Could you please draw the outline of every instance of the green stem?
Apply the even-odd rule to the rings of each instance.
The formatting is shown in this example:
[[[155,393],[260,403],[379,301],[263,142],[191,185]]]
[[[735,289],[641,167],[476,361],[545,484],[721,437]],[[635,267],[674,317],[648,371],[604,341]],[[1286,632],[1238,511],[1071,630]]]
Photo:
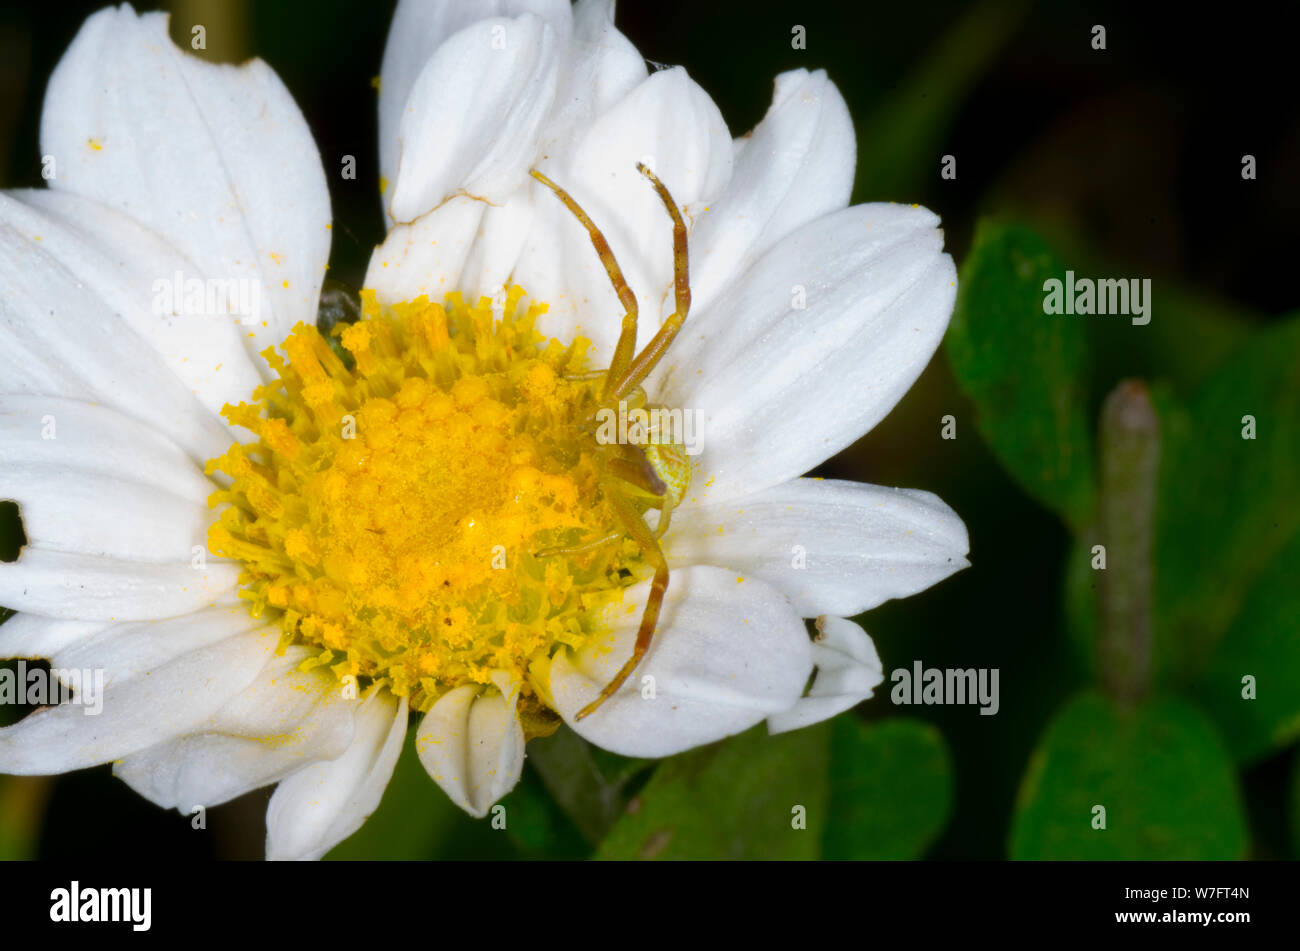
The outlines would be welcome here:
[[[1117,701],[1130,706],[1140,701],[1150,687],[1152,646],[1151,607],[1153,584],[1152,556],[1156,491],[1160,452],[1160,422],[1144,382],[1123,381],[1108,395],[1102,407],[1099,431],[1100,469],[1099,532],[1106,549],[1106,569],[1099,578],[1100,666],[1104,686]]]

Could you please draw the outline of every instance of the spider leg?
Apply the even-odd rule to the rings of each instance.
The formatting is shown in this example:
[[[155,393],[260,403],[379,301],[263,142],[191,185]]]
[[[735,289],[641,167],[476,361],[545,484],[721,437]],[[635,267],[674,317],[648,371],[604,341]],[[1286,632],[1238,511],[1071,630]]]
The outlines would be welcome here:
[[[543,548],[534,552],[534,557],[543,558],[558,555],[564,555],[577,554],[597,549],[611,542],[622,539],[624,532],[614,532],[597,539],[571,546],[563,546]]]
[[[610,487],[604,494],[626,530],[640,546],[647,559],[655,568],[649,595],[640,622],[632,655],[615,676],[603,689],[598,697],[579,711],[574,719],[580,720],[594,712],[619,689],[639,664],[650,647],[669,582],[669,573],[666,560],[656,538],[644,520],[628,500],[614,487]]]
[[[690,306],[689,267],[686,228],[679,209],[666,188],[653,172],[643,164],[638,163],[638,169],[652,184],[673,221],[675,312],[666,319],[652,339],[640,353],[635,355],[621,372],[616,375],[611,364],[611,381],[607,386],[607,399],[616,400],[628,391],[642,382],[661,360],[686,319]]]
[[[533,169],[529,172],[534,178],[553,191],[585,228],[625,311],[620,334],[610,366],[606,372],[606,390],[610,380],[617,378],[624,373],[634,354],[637,334],[638,306],[635,295],[626,281],[606,238],[587,214],[567,192],[541,172]]]
[[[660,516],[657,522],[653,533],[656,540],[662,538],[669,526],[674,505],[671,495],[665,491],[660,509]]]

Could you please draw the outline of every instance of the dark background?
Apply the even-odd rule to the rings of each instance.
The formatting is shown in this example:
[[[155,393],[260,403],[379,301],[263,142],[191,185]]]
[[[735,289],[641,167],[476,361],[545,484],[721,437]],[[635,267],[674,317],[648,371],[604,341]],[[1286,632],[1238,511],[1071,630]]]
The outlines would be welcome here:
[[[1248,326],[1262,324],[1296,306],[1294,236],[1300,204],[1300,124],[1295,106],[1294,36],[1284,14],[1244,4],[1210,15],[1185,5],[1114,3],[798,3],[623,0],[616,21],[649,61],[683,65],[717,101],[734,136],[762,119],[776,72],[795,67],[826,68],[843,93],[859,130],[859,166],[853,201],[890,200],[924,203],[943,217],[948,249],[961,265],[979,215],[1012,212],[1109,264],[1110,273],[1175,284]],[[941,353],[895,411],[871,433],[816,474],[934,490],[961,515],[970,529],[972,568],[916,597],[886,604],[865,618],[888,669],[921,659],[931,667],[999,667],[1002,691],[1000,715],[982,718],[973,707],[921,707],[905,710],[940,727],[956,766],[955,807],[945,832],[929,853],[934,858],[1004,858],[1012,805],[1031,750],[1051,714],[1086,675],[1067,642],[1061,608],[1067,533],[1056,517],[1030,500],[1009,479],[978,438],[937,439],[941,415],[972,416]],[[328,175],[336,224],[330,275],[358,284],[383,228],[378,200],[375,89],[391,4],[334,0],[257,0],[249,3],[174,3],[173,36],[187,42],[189,22],[206,23],[210,57],[230,61],[259,55],[277,71],[305,112],[328,171],[347,153],[359,158],[355,182]],[[206,834],[189,832],[189,819],[155,809],[102,769],[24,783],[0,793],[0,811],[38,831],[28,845],[40,857],[127,853],[137,857],[260,857],[266,791],[213,811]],[[0,185],[41,187],[37,132],[44,84],[83,19],[102,4],[73,1],[0,6]],[[1285,780],[1295,754],[1291,749],[1250,768],[1243,777],[1256,858],[1286,857]],[[1096,394],[1124,376],[1151,372],[1148,353],[1113,343],[1098,353]],[[905,135],[911,120],[930,128],[925,161],[896,162],[890,127]],[[480,855],[501,850],[466,824],[448,854]],[[870,720],[896,714],[884,689],[858,711]],[[940,180],[940,156],[957,156],[958,178]],[[1242,155],[1257,157],[1258,180],[1241,180]],[[792,24],[807,27],[807,50],[791,49]],[[1107,50],[1090,48],[1092,25],[1107,27]]]

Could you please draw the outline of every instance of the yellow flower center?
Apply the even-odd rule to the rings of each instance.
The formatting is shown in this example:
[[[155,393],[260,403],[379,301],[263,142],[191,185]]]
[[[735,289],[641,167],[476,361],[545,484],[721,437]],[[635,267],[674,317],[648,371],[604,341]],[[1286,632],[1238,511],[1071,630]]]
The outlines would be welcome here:
[[[363,321],[335,328],[339,350],[313,327],[298,324],[280,349],[263,352],[278,379],[254,391],[253,402],[223,408],[225,418],[257,435],[208,463],[207,472],[224,472],[232,482],[209,499],[221,512],[208,533],[212,553],[242,561],[241,592],[254,616],[274,617],[283,629],[281,648],[299,642],[320,649],[305,666],[329,665],[339,677],[382,684],[417,710],[428,710],[443,693],[467,683],[489,684],[492,672],[504,670],[524,682],[520,713],[533,734],[556,722],[546,709],[547,664],[558,648],[581,648],[595,635],[597,612],[643,572],[644,560],[599,490],[598,445],[592,431],[602,379],[586,372],[586,339],[567,345],[543,338],[533,326],[543,304],[522,305],[523,289],[513,287],[497,320],[486,297],[472,307],[454,293],[441,305],[422,298],[381,310],[371,292],[363,292]]]

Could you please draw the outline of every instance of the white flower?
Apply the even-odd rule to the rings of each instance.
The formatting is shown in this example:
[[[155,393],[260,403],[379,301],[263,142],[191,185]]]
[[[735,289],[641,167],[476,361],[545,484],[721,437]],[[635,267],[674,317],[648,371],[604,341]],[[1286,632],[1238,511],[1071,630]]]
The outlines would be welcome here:
[[[330,213],[322,165],[300,111],[263,62],[220,68],[187,57],[168,41],[164,18],[123,7],[90,17],[51,78],[42,117],[41,150],[58,164],[48,189],[0,195],[0,496],[18,501],[29,541],[16,563],[0,565],[0,603],[20,612],[0,628],[0,657],[48,657],[53,667],[106,670],[102,715],[65,703],[0,731],[0,770],[54,773],[112,761],[116,774],[157,804],[187,812],[278,782],[267,816],[269,857],[318,857],[358,828],[379,803],[415,709],[425,711],[415,739],[422,763],[455,802],[480,817],[518,781],[528,736],[547,730],[552,709],[586,739],[627,756],[664,756],[768,722],[773,732],[815,723],[868,697],[883,675],[870,638],[847,617],[926,588],[966,565],[966,529],[931,493],[798,477],[857,439],[888,412],[930,360],[949,319],[957,281],[933,213],[910,205],[847,206],[856,156],[851,122],[840,94],[821,71],[781,74],[769,113],[749,136],[733,141],[715,104],[680,68],[653,72],[613,25],[609,0],[506,0],[489,5],[401,2],[384,57],[379,104],[384,201],[393,228],[368,268],[368,321],[343,336],[357,369],[341,365],[310,331],[328,254]],[[684,330],[643,386],[654,403],[698,413],[705,440],[662,542],[671,579],[653,643],[632,678],[589,717],[578,716],[629,656],[650,588],[647,554],[629,541],[592,549],[606,555],[531,553],[530,531],[624,534],[586,477],[603,474],[577,436],[553,436],[572,473],[553,461],[538,414],[567,420],[562,394],[587,392],[557,372],[583,362],[528,348],[528,322],[563,344],[590,338],[588,369],[610,365],[624,310],[584,227],[529,171],[538,169],[571,194],[604,233],[640,305],[639,348],[675,309],[672,220],[637,165],[647,164],[667,186],[688,223],[692,304]],[[252,327],[220,313],[156,315],[155,282],[174,276],[251,282],[260,307]],[[473,531],[522,533],[490,570],[457,554],[491,545]],[[509,511],[482,507],[512,479]],[[509,399],[482,381],[513,372]],[[526,313],[513,284],[550,308]],[[271,346],[291,355],[288,368],[258,355]],[[802,618],[819,618],[815,643]]]

